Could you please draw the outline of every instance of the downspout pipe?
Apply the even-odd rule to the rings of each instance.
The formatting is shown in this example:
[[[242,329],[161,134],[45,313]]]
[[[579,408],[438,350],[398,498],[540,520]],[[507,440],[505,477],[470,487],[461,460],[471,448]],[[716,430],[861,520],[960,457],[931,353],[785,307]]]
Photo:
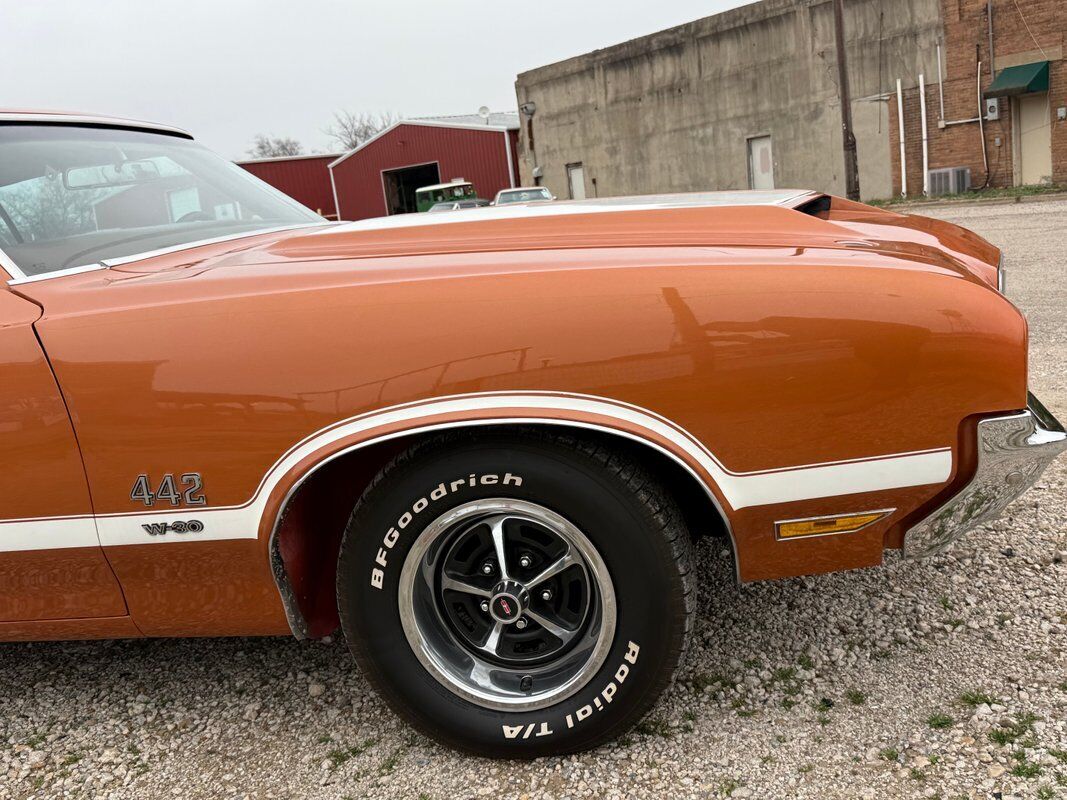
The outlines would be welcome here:
[[[923,194],[925,196],[929,196],[929,154],[926,100],[924,75],[920,74],[919,79],[922,143]]]
[[[903,100],[901,79],[897,78],[897,85],[898,128],[901,180],[901,196],[907,197],[906,151],[905,144]]]
[[[937,43],[938,82],[939,86],[939,120],[943,123],[945,119],[944,106],[943,80],[941,42],[940,38]]]

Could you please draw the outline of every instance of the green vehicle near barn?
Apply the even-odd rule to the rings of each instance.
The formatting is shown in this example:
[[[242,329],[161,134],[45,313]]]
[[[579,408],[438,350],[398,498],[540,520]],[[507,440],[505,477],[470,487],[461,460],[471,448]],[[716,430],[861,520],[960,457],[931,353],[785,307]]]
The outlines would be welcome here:
[[[418,188],[415,193],[417,212],[426,212],[437,203],[476,199],[478,195],[471,182],[459,178],[448,183],[438,184]]]

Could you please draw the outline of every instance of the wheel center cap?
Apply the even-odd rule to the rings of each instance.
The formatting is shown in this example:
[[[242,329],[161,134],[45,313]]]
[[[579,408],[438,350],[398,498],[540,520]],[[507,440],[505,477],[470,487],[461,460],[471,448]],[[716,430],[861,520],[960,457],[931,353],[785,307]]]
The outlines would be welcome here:
[[[490,615],[498,622],[505,624],[511,624],[518,620],[526,609],[529,601],[528,593],[522,585],[515,581],[502,581],[495,586],[489,604]]]

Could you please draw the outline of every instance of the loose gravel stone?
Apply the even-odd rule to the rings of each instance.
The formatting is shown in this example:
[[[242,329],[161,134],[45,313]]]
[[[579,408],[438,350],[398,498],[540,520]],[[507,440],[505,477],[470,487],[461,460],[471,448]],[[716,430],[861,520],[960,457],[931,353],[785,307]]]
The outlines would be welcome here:
[[[496,762],[459,755],[415,734],[388,711],[355,666],[343,642],[301,643],[283,638],[15,644],[0,645],[0,799],[88,797],[119,800],[249,798],[521,798],[788,798],[828,800],[911,798],[1067,797],[1067,497],[1067,464],[1063,458],[998,521],[976,530],[938,557],[913,564],[890,552],[883,568],[736,587],[730,555],[719,540],[703,540],[697,549],[701,580],[693,641],[673,686],[639,729],[593,752],[529,762]],[[961,222],[1006,249],[1009,296],[1030,318],[1032,388],[1062,420],[1067,411],[1067,201],[929,210],[925,213]]]

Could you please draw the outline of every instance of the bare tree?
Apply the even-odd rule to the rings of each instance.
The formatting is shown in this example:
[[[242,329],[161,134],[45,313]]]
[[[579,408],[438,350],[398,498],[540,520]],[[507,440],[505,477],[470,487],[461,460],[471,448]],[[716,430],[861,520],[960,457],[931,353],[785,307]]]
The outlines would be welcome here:
[[[295,139],[287,137],[275,137],[259,134],[254,138],[252,147],[247,152],[253,158],[266,158],[302,155],[304,151],[303,146]]]
[[[346,152],[355,148],[389,126],[399,121],[400,117],[392,112],[386,112],[374,114],[365,112],[337,111],[334,115],[334,120],[324,131],[339,147]]]

